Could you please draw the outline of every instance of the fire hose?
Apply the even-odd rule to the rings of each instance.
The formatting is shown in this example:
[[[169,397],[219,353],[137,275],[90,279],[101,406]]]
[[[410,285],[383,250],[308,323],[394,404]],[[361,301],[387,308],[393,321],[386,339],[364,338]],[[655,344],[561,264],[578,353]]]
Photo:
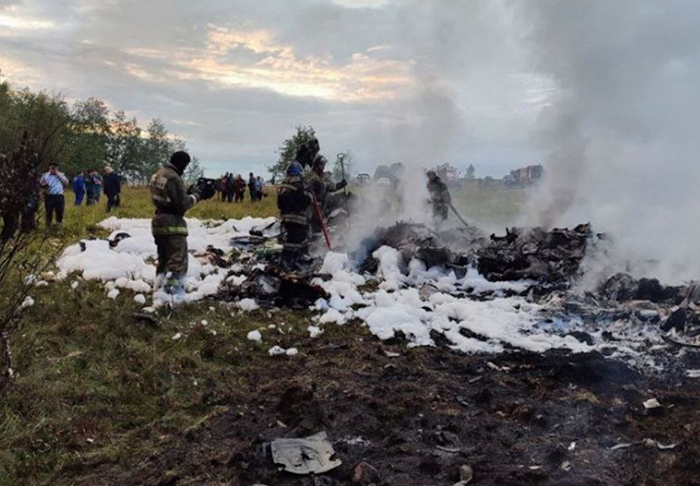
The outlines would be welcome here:
[[[349,228],[350,224],[350,215],[348,199],[347,182],[344,165],[344,161],[346,154],[340,152],[337,156],[341,166],[342,179],[347,183],[344,187],[344,195],[345,207],[347,215],[346,223]]]
[[[322,230],[323,234],[329,250],[331,250],[331,243],[328,232],[326,227],[321,209],[317,199],[316,198],[315,194],[312,193],[311,196],[312,200],[312,204],[314,208],[317,217],[318,217]]]
[[[466,228],[469,228],[470,226],[468,224],[462,217],[453,205],[452,203],[448,203],[450,208],[458,219],[459,219]]]

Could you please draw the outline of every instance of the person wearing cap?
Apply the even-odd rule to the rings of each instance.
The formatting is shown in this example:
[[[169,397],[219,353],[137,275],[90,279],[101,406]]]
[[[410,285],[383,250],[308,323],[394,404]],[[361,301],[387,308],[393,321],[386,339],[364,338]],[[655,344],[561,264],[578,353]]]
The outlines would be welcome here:
[[[114,172],[111,166],[106,166],[104,169],[104,192],[107,198],[107,212],[111,211],[113,207],[119,208],[120,204],[121,180],[119,175]]]
[[[284,270],[296,270],[301,259],[308,251],[308,223],[307,212],[312,198],[304,186],[303,167],[299,162],[295,161],[286,168],[286,177],[278,187],[278,197],[277,202],[281,215],[281,221],[284,235],[283,248],[280,259],[280,264]],[[301,147],[300,152],[309,150],[305,147]]]
[[[427,186],[429,194],[429,203],[432,209],[433,216],[439,223],[448,219],[448,209],[451,203],[451,196],[447,187],[434,170],[430,170],[427,172],[428,182]]]
[[[65,202],[64,189],[69,185],[69,181],[63,173],[58,170],[58,164],[53,163],[49,165],[49,171],[45,173],[41,176],[39,185],[44,191],[44,195],[46,218],[46,223],[47,227],[51,226],[55,215],[56,223],[62,224],[65,208]]]
[[[187,210],[203,199],[208,199],[214,196],[215,190],[202,195],[197,187],[186,188],[182,176],[191,159],[187,152],[179,151],[172,155],[170,161],[152,176],[149,186],[152,202],[155,207],[155,214],[152,220],[152,232],[157,248],[158,258],[155,290],[162,288],[168,293],[173,295],[180,301],[184,296],[184,280],[186,276],[188,267],[188,247],[187,243],[188,229],[184,216]]]
[[[345,180],[336,183],[326,178],[324,173],[327,160],[324,156],[317,154],[312,163],[312,170],[308,172],[305,178],[305,183],[315,197],[324,216],[328,210],[327,205],[328,194],[342,189],[348,185]],[[312,228],[315,233],[321,231],[321,222],[314,210],[312,218]]]

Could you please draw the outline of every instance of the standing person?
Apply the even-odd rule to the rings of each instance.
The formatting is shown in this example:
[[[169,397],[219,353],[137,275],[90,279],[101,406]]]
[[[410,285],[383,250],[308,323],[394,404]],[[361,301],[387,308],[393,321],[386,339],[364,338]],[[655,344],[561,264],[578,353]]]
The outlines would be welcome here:
[[[227,196],[226,191],[227,190],[226,175],[221,175],[223,176],[220,176],[217,182],[217,191],[219,194],[219,198],[220,202],[224,202],[225,201]]]
[[[281,215],[281,221],[284,233],[283,249],[280,258],[280,264],[283,269],[290,271],[297,269],[299,262],[308,252],[308,220],[306,215],[311,201],[311,196],[304,187],[303,176],[303,168],[299,162],[294,161],[286,168],[286,177],[278,187],[278,197],[277,202]],[[302,147],[302,151],[307,149]]]
[[[99,203],[101,196],[103,188],[103,179],[99,174],[97,170],[93,170],[94,188],[94,192],[95,196],[94,199],[95,203]]]
[[[120,205],[121,177],[113,171],[112,166],[106,166],[104,170],[105,175],[104,178],[104,191],[107,198],[107,212],[111,211],[113,207],[118,208]]]
[[[429,203],[432,208],[433,218],[440,222],[445,221],[448,217],[448,208],[451,203],[451,197],[448,188],[434,170],[430,170],[427,172],[428,182],[427,186],[429,193]]]
[[[257,176],[256,181],[256,187],[257,197],[260,202],[265,195],[263,190],[265,184],[261,176]]]
[[[248,188],[250,192],[250,196],[251,202],[255,202],[257,199],[256,181],[253,173],[251,171],[250,175],[249,173]]]
[[[235,184],[234,177],[232,173],[228,173],[227,176],[226,182],[227,194],[227,202],[232,203],[234,199],[235,193]]]
[[[180,301],[184,296],[184,280],[188,270],[187,224],[184,218],[185,212],[201,200],[213,197],[216,191],[212,186],[206,186],[204,194],[197,188],[186,189],[182,176],[191,159],[187,152],[179,151],[172,155],[170,161],[152,176],[149,187],[152,201],[155,207],[155,215],[152,220],[152,232],[157,248],[158,258],[155,291],[163,287],[166,293],[172,294]]]
[[[335,183],[326,179],[324,172],[327,160],[323,155],[317,155],[314,159],[312,165],[312,170],[308,172],[305,178],[305,184],[314,195],[319,206],[321,214],[325,215],[328,210],[327,205],[327,197],[329,192],[334,192],[344,188],[348,184],[345,180]],[[322,223],[314,210],[312,220],[312,230],[317,233],[322,230]]]
[[[86,198],[87,200],[86,205],[90,206],[95,204],[95,181],[94,176],[95,172],[92,168],[88,173],[87,177],[85,179]]]
[[[237,175],[234,181],[235,191],[235,202],[244,202],[244,197],[246,185],[245,180],[243,179],[241,174],[237,174]]]
[[[69,185],[69,181],[63,173],[58,171],[58,164],[53,163],[49,165],[49,171],[43,174],[40,180],[40,185],[45,191],[45,200],[46,222],[47,227],[52,226],[54,215],[58,224],[62,224],[65,207],[64,189]]]
[[[79,171],[73,180],[73,191],[75,195],[75,199],[74,206],[81,206],[83,199],[85,195],[86,188],[85,179],[83,171]]]

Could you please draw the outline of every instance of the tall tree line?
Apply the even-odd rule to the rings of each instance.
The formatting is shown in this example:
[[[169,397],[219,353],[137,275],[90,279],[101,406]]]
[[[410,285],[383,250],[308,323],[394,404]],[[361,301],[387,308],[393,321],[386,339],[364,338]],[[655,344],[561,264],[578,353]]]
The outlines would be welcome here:
[[[25,133],[35,138],[39,148],[39,165],[42,170],[50,163],[55,162],[60,164],[63,171],[70,175],[83,171],[94,169],[101,171],[105,165],[110,165],[127,180],[136,183],[146,182],[155,171],[166,162],[174,151],[186,149],[184,141],[170,135],[164,123],[158,118],[152,119],[146,128],[142,127],[136,118],[127,116],[123,111],[111,112],[102,100],[91,98],[69,104],[61,94],[32,91],[28,89],[14,90],[7,81],[0,83],[0,153],[9,153],[18,148]],[[202,171],[196,160],[188,174],[192,178],[200,176]]]

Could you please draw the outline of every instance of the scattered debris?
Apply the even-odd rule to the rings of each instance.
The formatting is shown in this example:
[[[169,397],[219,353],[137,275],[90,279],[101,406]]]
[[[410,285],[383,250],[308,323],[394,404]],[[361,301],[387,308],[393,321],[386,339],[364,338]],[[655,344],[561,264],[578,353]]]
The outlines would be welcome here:
[[[261,341],[262,337],[260,331],[256,330],[252,331],[250,331],[247,335],[247,339],[252,341],[259,342]]]
[[[630,448],[631,447],[634,445],[630,443],[620,443],[609,448],[609,450],[613,451]]]
[[[181,332],[179,332],[175,334],[171,339],[174,341],[181,339],[183,335]]]
[[[138,313],[138,312],[133,314],[133,317],[138,321],[140,321],[153,326],[156,327],[158,326],[158,322],[157,320],[152,314],[148,313]]]
[[[377,484],[380,482],[381,478],[378,470],[366,462],[359,462],[355,467],[353,471],[353,483],[363,485]]]
[[[484,248],[477,250],[479,272],[489,280],[495,281],[520,280],[526,279],[552,286],[567,286],[579,272],[579,267],[584,256],[589,240],[595,238],[591,232],[590,225],[584,224],[572,229],[555,229],[551,231],[535,228],[527,231],[516,229],[510,231],[502,238],[492,236],[490,244]]]
[[[339,459],[334,459],[335,452],[332,445],[328,440],[326,432],[321,432],[303,439],[285,438],[275,439],[270,445],[273,460],[275,464],[282,466],[283,470],[290,473],[302,475],[311,474],[321,474],[339,467],[343,462]]]
[[[656,409],[661,407],[661,403],[655,398],[653,398],[643,402],[643,405],[645,409],[650,410]]]

